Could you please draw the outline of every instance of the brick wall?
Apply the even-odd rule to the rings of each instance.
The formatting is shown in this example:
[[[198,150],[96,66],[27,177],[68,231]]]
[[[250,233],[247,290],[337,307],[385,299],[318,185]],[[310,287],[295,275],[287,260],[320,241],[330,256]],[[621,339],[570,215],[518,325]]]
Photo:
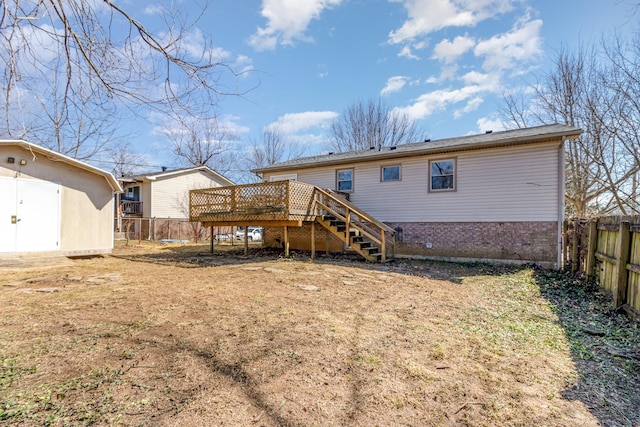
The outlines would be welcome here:
[[[553,263],[557,263],[558,226],[557,222],[479,222],[477,223],[386,223],[394,229],[401,228],[402,232],[401,241],[396,244],[396,252],[402,254],[411,254],[441,257],[517,260],[526,260]]]
[[[557,222],[480,222],[476,223],[386,223],[394,229],[401,228],[396,246],[396,254],[430,256],[442,258],[452,258],[491,259],[525,261],[533,261],[552,265],[557,262],[558,226]],[[290,249],[295,250],[310,250],[310,224],[306,224],[302,227],[289,227]],[[344,249],[342,242],[327,231],[321,225],[316,225],[316,251],[326,251],[325,238],[329,238],[330,252],[340,252]],[[284,233],[282,227],[267,227],[264,231],[264,245],[270,247],[282,247]]]

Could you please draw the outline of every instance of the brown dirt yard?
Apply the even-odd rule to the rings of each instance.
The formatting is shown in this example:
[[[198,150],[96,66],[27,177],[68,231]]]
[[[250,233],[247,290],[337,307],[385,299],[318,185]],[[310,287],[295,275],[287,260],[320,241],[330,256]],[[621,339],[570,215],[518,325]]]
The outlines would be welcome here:
[[[208,253],[206,245],[118,246],[112,256],[75,260],[69,265],[32,269],[0,268],[0,425],[343,426],[619,426],[632,426],[640,424],[640,327],[624,315],[606,309],[606,300],[583,284],[555,273],[530,268],[401,261],[384,265],[368,264],[347,256],[319,258],[312,262],[304,253],[285,260],[276,252],[252,248],[249,256],[242,255],[237,246]]]

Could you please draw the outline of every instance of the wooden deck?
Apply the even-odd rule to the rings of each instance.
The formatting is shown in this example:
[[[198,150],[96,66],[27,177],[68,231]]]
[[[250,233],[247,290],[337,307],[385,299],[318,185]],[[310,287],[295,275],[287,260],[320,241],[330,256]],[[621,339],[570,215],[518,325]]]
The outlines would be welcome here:
[[[296,181],[278,181],[195,190],[190,190],[190,221],[201,222],[203,226],[250,225],[268,227],[285,226],[285,252],[288,256],[288,246],[287,227],[300,227],[305,223],[311,224],[311,237],[312,257],[315,253],[315,224],[320,224],[367,260],[385,262],[389,251],[393,255],[395,248],[395,231],[391,228],[367,214],[335,192]]]

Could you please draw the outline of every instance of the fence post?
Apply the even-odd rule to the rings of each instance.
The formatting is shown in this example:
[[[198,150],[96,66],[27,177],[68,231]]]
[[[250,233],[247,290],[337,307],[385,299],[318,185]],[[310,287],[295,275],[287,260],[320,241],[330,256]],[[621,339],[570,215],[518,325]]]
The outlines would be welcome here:
[[[586,257],[586,261],[585,272],[587,277],[591,278],[594,276],[595,262],[595,254],[597,247],[598,232],[597,227],[597,220],[595,221],[590,221],[588,228],[588,241]]]
[[[562,248],[563,254],[562,259],[563,263],[562,268],[565,269],[568,267],[568,220],[564,220],[566,221],[563,221],[562,234]]]
[[[613,289],[613,304],[615,308],[619,307],[625,303],[628,277],[627,264],[629,260],[630,250],[630,223],[624,221],[620,223],[617,244],[617,248],[616,252],[617,256],[617,262],[613,285],[616,289]]]
[[[578,234],[578,224],[579,220],[573,220],[573,227],[571,253],[570,255],[571,259],[571,271],[573,275],[578,271],[580,262],[579,257],[579,242],[580,240]]]

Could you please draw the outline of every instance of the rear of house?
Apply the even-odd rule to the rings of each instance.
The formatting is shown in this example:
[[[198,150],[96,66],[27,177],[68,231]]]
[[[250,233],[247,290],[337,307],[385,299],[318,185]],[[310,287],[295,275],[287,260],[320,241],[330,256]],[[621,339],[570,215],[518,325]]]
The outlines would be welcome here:
[[[560,265],[561,226],[564,214],[564,139],[577,137],[582,131],[569,126],[551,125],[392,147],[385,147],[356,152],[331,154],[295,160],[256,170],[265,180],[292,179],[341,192],[356,206],[396,230],[396,255],[415,255],[444,260],[493,260],[537,263],[548,266]],[[277,245],[280,231],[276,229],[266,229],[265,244]],[[309,239],[302,235],[291,243],[301,249],[307,249],[304,245]],[[307,234],[304,226],[298,233]]]
[[[25,141],[13,140],[0,140],[0,193],[3,199],[0,205],[0,253],[44,252],[55,251],[65,255],[73,256],[111,253],[113,246],[112,220],[114,194],[122,191],[114,177],[109,173],[77,160]]]

